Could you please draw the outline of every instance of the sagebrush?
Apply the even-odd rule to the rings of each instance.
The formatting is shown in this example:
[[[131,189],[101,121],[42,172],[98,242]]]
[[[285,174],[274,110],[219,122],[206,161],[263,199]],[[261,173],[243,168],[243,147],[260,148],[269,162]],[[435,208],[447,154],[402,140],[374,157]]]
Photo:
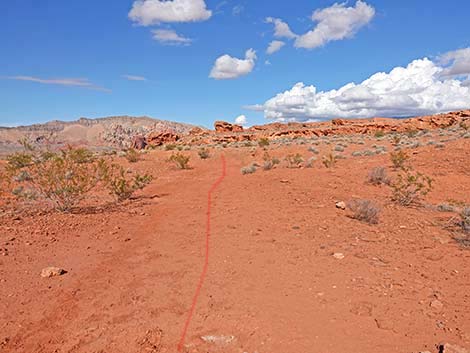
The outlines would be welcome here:
[[[347,207],[353,212],[352,218],[365,222],[369,224],[376,224],[379,222],[379,218],[380,210],[379,206],[372,201],[368,200],[364,200],[354,200],[347,203]]]

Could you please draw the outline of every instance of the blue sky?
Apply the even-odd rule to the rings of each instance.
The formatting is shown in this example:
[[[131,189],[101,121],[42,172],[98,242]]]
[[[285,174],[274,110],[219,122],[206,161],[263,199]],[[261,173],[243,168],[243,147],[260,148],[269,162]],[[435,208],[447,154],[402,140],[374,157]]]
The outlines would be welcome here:
[[[70,120],[83,116],[96,117],[115,115],[146,115],[158,118],[211,126],[214,120],[234,121],[237,116],[246,114],[247,124],[266,123],[268,118],[281,121],[329,118],[339,114],[351,117],[362,115],[400,115],[402,111],[389,108],[394,104],[407,107],[403,114],[434,112],[441,110],[470,107],[469,85],[470,65],[470,26],[466,25],[470,8],[469,0],[438,1],[434,0],[368,0],[362,3],[373,9],[373,16],[354,28],[345,38],[328,40],[313,48],[296,47],[296,39],[274,36],[274,23],[267,23],[266,18],[270,17],[282,20],[299,37],[316,27],[320,21],[311,21],[312,12],[334,6],[335,1],[317,0],[272,1],[212,0],[197,0],[206,6],[198,21],[162,20],[160,13],[140,13],[140,20],[129,16],[134,0],[95,1],[24,0],[11,2],[0,2],[0,40],[2,47],[0,58],[0,125],[14,125],[48,121],[53,119]],[[425,87],[427,95],[418,94],[410,104],[401,91],[393,95],[395,100],[384,103],[385,96],[375,79],[370,84],[346,88],[340,96],[334,91],[351,82],[359,84],[377,72],[389,72],[398,66],[407,67],[413,59],[431,58],[432,63],[419,62],[405,73],[397,73],[399,82],[409,82],[410,71],[425,84],[433,77],[432,87]],[[253,49],[256,57],[241,76],[228,79],[209,78],[217,59],[224,55],[243,60],[248,49]],[[152,37],[155,29],[178,34],[180,43],[162,42]],[[284,41],[282,49],[270,55],[265,52],[272,40]],[[445,92],[452,88],[445,104],[437,100],[436,85]],[[336,5],[345,9],[354,9],[358,5],[355,0]],[[157,19],[150,25],[141,25],[144,17]],[[147,80],[130,80],[123,75],[139,76]],[[372,99],[376,102],[373,109],[363,110]],[[336,109],[328,108],[332,101]],[[416,90],[422,92],[421,82]],[[303,86],[293,86],[302,81]],[[328,92],[319,96],[318,91]]]

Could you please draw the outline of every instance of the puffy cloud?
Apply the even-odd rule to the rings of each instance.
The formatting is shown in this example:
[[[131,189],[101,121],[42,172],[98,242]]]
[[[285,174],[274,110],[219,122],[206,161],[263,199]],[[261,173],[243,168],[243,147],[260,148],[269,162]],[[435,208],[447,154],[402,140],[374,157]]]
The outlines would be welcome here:
[[[126,75],[122,75],[122,77],[130,81],[147,81],[147,78],[146,78],[142,76],[131,75],[125,74]]]
[[[350,83],[336,90],[326,91],[317,91],[316,86],[308,86],[301,82],[297,83],[289,90],[278,94],[261,106],[255,105],[250,108],[258,110],[262,107],[266,118],[281,121],[303,121],[315,119],[326,119],[338,117],[351,118],[365,118],[377,116],[390,117],[400,117],[429,114],[470,108],[470,87],[460,80],[450,77],[442,77],[447,69],[425,58],[413,61],[406,67],[396,67],[390,73],[379,72],[359,84]]]
[[[439,57],[438,60],[442,65],[446,67],[442,74],[449,77],[452,76],[470,76],[470,48],[466,48],[449,52]]]
[[[274,27],[275,30],[274,35],[279,38],[288,38],[290,39],[295,38],[298,36],[296,34],[292,32],[288,24],[277,18],[268,17],[266,20],[267,23],[273,23],[275,28]]]
[[[128,15],[131,20],[141,25],[146,26],[164,22],[188,22],[203,21],[209,19],[213,13],[206,8],[205,0],[138,0],[133,3],[132,8]]]
[[[285,42],[277,40],[273,40],[269,45],[266,52],[270,55],[280,50],[285,44]]]
[[[296,38],[295,47],[311,49],[324,45],[329,42],[352,37],[359,29],[371,21],[375,14],[375,9],[371,6],[364,2],[359,0],[354,7],[346,7],[346,3],[334,4],[333,6],[315,11],[312,16],[312,20],[317,23],[316,27],[312,30]]]
[[[232,79],[237,78],[241,76],[246,75],[252,71],[255,65],[256,57],[257,59],[256,52],[252,49],[248,49],[245,54],[245,59],[240,59],[232,57],[228,55],[224,55],[220,57],[216,60],[209,77],[216,79]]]
[[[153,34],[153,38],[163,44],[168,45],[189,45],[192,41],[191,39],[181,36],[174,31],[175,30],[167,29],[159,29],[151,31]]]
[[[6,78],[8,79],[22,81],[28,81],[42,84],[55,85],[74,87],[79,87],[94,90],[106,92],[112,92],[109,89],[96,85],[85,78],[62,78],[46,79],[30,76],[11,76]]]
[[[235,123],[241,125],[246,125],[247,121],[247,119],[245,115],[241,115],[239,116],[235,119]]]

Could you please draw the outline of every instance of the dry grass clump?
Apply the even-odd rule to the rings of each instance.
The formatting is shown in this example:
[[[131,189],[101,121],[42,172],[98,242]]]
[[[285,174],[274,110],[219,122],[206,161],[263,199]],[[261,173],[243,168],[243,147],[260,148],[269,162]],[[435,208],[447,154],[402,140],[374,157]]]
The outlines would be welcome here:
[[[353,213],[352,218],[356,219],[363,222],[370,224],[377,224],[379,221],[380,208],[373,202],[369,200],[365,200],[359,199],[361,200],[355,200],[348,202],[347,206]]]
[[[174,165],[178,168],[183,170],[190,169],[189,163],[190,159],[190,156],[188,156],[182,153],[178,152],[177,153],[173,153],[168,159],[168,161],[174,163]]]
[[[336,165],[338,157],[332,153],[327,154],[329,155],[323,156],[322,162],[323,164],[326,168],[332,168]]]
[[[367,177],[367,182],[373,185],[383,185],[381,184],[389,185],[391,182],[391,180],[387,173],[387,170],[383,167],[374,167],[369,173]]]
[[[399,174],[396,179],[391,185],[393,193],[392,200],[403,206],[409,206],[417,203],[420,199],[428,194],[432,189],[432,184],[433,180],[429,177],[419,172],[407,170]]]

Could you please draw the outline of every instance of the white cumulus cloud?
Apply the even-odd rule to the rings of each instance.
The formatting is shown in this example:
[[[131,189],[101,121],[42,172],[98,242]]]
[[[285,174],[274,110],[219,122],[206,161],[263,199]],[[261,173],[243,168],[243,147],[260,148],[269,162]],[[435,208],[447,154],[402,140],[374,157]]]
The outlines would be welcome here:
[[[168,29],[158,29],[152,31],[153,36],[153,40],[154,39],[163,44],[168,45],[188,45],[193,41],[189,38],[184,37],[177,34],[174,30]]]
[[[291,31],[289,25],[280,19],[271,17],[269,17],[265,19],[267,23],[273,23],[274,25],[274,33],[275,37],[282,38],[287,38],[291,39],[297,37],[297,35]]]
[[[245,75],[249,74],[253,69],[257,58],[256,53],[252,48],[246,51],[244,59],[235,58],[228,55],[227,54],[220,57],[216,60],[212,69],[210,73],[209,77],[216,79],[234,79],[239,77]]]
[[[280,50],[285,44],[285,42],[277,40],[273,40],[269,45],[266,51],[268,55],[269,54],[270,55]]]
[[[204,0],[138,0],[133,2],[133,6],[128,15],[131,20],[141,25],[146,26],[166,22],[187,22],[204,21],[210,18],[213,13],[207,8]]]
[[[348,118],[365,118],[378,116],[389,117],[400,117],[429,114],[470,108],[470,88],[463,80],[449,77],[442,76],[448,69],[426,58],[413,61],[407,67],[396,67],[388,73],[379,72],[359,84],[349,83],[336,90],[324,91],[318,91],[316,87],[299,82],[290,89],[273,97],[262,105],[254,105],[251,109],[263,109],[266,118],[281,121],[305,121],[315,119],[328,119],[337,117]]]
[[[359,0],[354,7],[346,7],[346,3],[334,4],[333,6],[315,11],[311,17],[313,21],[318,23],[314,29],[296,38],[295,47],[311,49],[322,46],[329,42],[352,37],[359,29],[369,23],[375,15],[375,9],[371,6],[364,2]]]
[[[438,59],[439,63],[446,67],[443,72],[443,76],[452,76],[456,77],[463,76],[470,76],[470,47],[453,51],[452,51],[440,56]]]
[[[235,119],[235,123],[241,125],[246,125],[247,121],[247,119],[245,115],[241,115],[239,116]]]

